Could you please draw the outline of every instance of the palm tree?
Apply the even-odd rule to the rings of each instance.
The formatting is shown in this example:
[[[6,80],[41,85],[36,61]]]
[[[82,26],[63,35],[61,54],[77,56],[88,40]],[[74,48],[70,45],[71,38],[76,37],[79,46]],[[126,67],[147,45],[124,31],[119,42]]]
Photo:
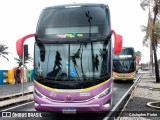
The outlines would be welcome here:
[[[27,68],[26,64],[31,63],[29,62],[33,62],[33,59],[29,54],[27,59],[26,57],[24,60],[24,66],[27,70]],[[17,61],[16,62],[18,65],[18,67],[21,67],[23,64],[22,65],[23,61],[23,58],[19,56],[19,58],[15,58],[13,59]]]
[[[137,51],[136,50],[135,55],[141,58],[142,56],[142,55],[141,51]]]
[[[157,47],[159,42],[160,34],[158,34],[159,32],[159,30],[155,28],[160,28],[156,25],[159,25],[159,22],[157,22],[157,20],[160,21],[159,20],[157,16],[160,9],[159,4],[160,6],[160,1],[158,0],[154,0],[150,1],[148,0],[144,0],[141,2],[141,6],[143,9],[147,6],[149,7],[148,22],[148,26],[147,24],[146,31],[146,35],[143,41],[143,43],[149,43],[148,40],[150,40],[150,57],[152,65],[153,63],[153,58],[152,54],[154,55],[155,69],[156,78],[156,82],[158,83],[160,82],[159,73],[159,67],[157,59]],[[146,27],[143,26],[143,30],[145,30],[144,28]]]
[[[88,18],[89,28],[89,40],[91,37],[91,24],[92,26],[91,21],[93,19],[90,15],[90,14],[89,10],[87,13],[86,11],[86,17]],[[94,60],[94,53],[93,46],[93,42],[91,42],[91,46],[92,56],[92,60]],[[95,69],[93,68],[95,68],[94,63],[95,62],[92,63],[93,69],[93,79],[94,77],[94,73]]]
[[[154,28],[152,31],[152,45],[154,54],[155,68],[156,78],[156,82],[159,83],[160,82],[159,73],[159,67],[157,59],[157,43],[155,39],[156,39],[156,35],[154,34],[155,32]],[[155,26],[156,18],[156,17],[158,13],[158,6],[156,2],[155,5],[153,9],[154,15],[153,22],[153,26]]]
[[[5,45],[1,44],[0,45],[0,58],[1,56],[6,59],[7,59],[8,62],[10,60],[5,56],[10,54],[8,53],[10,52],[5,51],[9,48]]]
[[[75,70],[79,80],[80,80],[79,74],[78,73],[76,67],[78,67],[76,59],[80,59],[80,56],[81,44],[80,47],[76,52],[75,54],[74,52],[72,57],[71,55],[70,58],[72,61],[74,65]],[[82,68],[80,69],[84,70]],[[81,65],[82,66],[82,62]]]
[[[135,53],[135,57],[140,59],[141,60],[142,55],[141,51],[136,51]]]

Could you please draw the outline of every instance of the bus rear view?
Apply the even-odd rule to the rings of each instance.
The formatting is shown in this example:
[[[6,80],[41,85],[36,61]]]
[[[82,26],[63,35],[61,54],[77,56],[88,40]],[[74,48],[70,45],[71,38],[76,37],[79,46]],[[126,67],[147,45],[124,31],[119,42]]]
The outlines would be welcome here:
[[[36,110],[41,111],[48,111],[66,113],[89,112],[102,112],[111,110],[112,106],[112,45],[111,36],[114,32],[115,40],[115,46],[116,50],[113,52],[117,53],[121,51],[122,41],[122,37],[111,30],[111,26],[110,19],[109,9],[107,5],[99,4],[73,4],[71,5],[66,5],[50,7],[44,9],[41,14],[39,19],[35,36],[34,55],[34,94],[35,106]],[[23,42],[19,42],[20,44]]]

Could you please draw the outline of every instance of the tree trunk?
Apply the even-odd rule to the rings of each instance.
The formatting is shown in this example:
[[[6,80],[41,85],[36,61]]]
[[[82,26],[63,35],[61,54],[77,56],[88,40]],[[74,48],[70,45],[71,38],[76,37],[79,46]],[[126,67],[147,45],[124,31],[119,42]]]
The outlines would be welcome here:
[[[152,40],[150,40],[150,65],[151,73],[151,77],[153,74],[153,53]]]
[[[153,28],[152,33],[152,44],[154,55],[155,68],[156,82],[159,83],[160,82],[159,73],[159,67],[157,59],[156,47],[155,43],[154,30]],[[158,12],[157,11],[157,7],[155,4],[154,11],[154,16],[153,23],[153,27],[155,27],[155,23],[157,14]]]
[[[156,81],[158,83],[160,83],[159,72],[159,67],[157,59],[157,55],[155,47],[154,49],[154,57],[155,65],[155,69]]]

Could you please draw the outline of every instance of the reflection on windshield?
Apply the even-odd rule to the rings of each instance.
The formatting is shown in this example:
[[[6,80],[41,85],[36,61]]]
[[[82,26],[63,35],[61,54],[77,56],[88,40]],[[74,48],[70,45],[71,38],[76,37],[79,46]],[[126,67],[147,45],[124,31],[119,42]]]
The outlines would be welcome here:
[[[62,80],[62,77],[65,77],[66,79],[67,75],[67,74],[61,71],[62,69],[61,65],[62,67],[61,61],[62,59],[60,54],[57,50],[56,52],[55,59],[53,70],[47,74],[47,78],[52,79],[56,79],[54,80],[58,79],[59,76]]]
[[[109,73],[109,67],[110,69],[109,62],[109,50],[108,43],[102,42],[94,42],[95,43],[91,43],[68,44],[44,44],[45,50],[45,59],[43,63],[40,59],[40,47],[38,47],[36,43],[35,46],[35,75],[40,76],[40,71],[41,73],[41,77],[51,79],[57,81],[66,81],[64,80],[71,81],[82,81],[90,79],[94,79],[107,76]]]

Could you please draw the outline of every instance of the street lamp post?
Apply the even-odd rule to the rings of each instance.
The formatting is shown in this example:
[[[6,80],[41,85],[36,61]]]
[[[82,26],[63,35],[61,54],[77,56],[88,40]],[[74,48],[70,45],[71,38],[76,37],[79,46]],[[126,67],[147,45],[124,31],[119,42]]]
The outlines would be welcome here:
[[[141,69],[144,70],[144,56],[145,55],[141,54],[142,56]]]
[[[23,68],[22,66],[22,97],[24,94],[24,57],[25,59],[24,55],[24,51],[23,51],[22,64]]]
[[[23,67],[22,74],[22,97],[24,94],[24,80],[25,70],[25,66],[24,68],[25,64],[25,58],[28,58],[28,45],[24,45],[23,48],[24,48],[23,53],[22,63]]]

